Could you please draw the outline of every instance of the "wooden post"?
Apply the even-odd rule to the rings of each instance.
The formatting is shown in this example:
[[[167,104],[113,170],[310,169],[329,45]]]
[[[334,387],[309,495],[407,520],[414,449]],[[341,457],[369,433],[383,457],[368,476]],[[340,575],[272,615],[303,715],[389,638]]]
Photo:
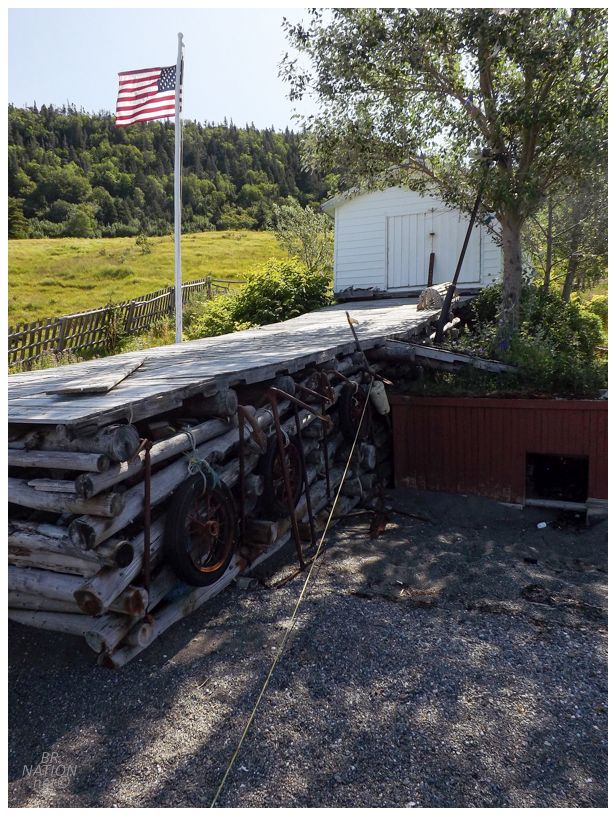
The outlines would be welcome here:
[[[429,262],[428,277],[427,286],[432,288],[433,282],[434,267],[435,259],[435,253],[431,251],[429,258]]]
[[[64,350],[65,344],[66,326],[67,322],[67,318],[61,317],[58,322],[59,327],[57,336],[56,345],[56,350],[59,354]]]
[[[131,334],[133,318],[135,307],[135,300],[131,300],[128,305],[127,310],[127,314],[125,324],[125,332],[128,336]]]

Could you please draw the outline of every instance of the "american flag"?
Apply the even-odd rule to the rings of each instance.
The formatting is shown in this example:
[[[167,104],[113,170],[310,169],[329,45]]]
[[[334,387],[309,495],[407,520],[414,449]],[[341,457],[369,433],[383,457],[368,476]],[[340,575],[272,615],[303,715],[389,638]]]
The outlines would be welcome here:
[[[140,122],[171,117],[175,116],[175,99],[176,65],[171,66],[120,72],[119,77],[119,88],[116,109],[116,126],[125,126]],[[180,110],[182,83],[180,80]]]

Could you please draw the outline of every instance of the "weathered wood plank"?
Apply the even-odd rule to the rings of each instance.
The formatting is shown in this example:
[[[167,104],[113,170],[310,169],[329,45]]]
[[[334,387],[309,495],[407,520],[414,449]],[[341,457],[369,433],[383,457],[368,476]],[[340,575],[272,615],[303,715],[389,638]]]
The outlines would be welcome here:
[[[102,394],[107,393],[130,375],[143,364],[144,358],[140,360],[130,361],[119,365],[105,377],[97,376],[96,379],[88,380],[81,377],[65,384],[46,390],[47,394],[73,395],[84,394]]]
[[[296,371],[310,364],[323,362],[354,350],[354,341],[350,333],[344,312],[348,310],[358,323],[357,330],[361,347],[368,349],[383,342],[383,338],[404,338],[425,328],[435,316],[435,312],[418,313],[415,304],[403,299],[389,299],[330,307],[283,322],[222,336],[149,349],[146,361],[129,377],[105,394],[85,396],[46,393],[85,375],[93,379],[135,359],[135,352],[68,367],[70,371],[65,372],[60,368],[51,370],[43,376],[38,371],[9,377],[9,422],[36,424],[69,424],[95,420],[103,424],[118,418],[145,418],[177,405],[190,393],[202,392],[207,384],[219,387],[221,378],[230,384],[243,381],[249,383],[273,378],[283,371]]]

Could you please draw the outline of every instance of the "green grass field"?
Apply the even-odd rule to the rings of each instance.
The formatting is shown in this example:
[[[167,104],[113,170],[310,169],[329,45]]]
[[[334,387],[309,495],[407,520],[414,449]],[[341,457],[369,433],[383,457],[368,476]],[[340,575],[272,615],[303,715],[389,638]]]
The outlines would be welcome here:
[[[136,297],[172,284],[174,276],[173,241],[171,236],[149,238],[151,253],[143,254],[133,238],[78,239],[74,238],[12,240],[8,242],[9,278],[9,324],[83,311]],[[229,231],[191,234],[182,237],[182,261],[183,281],[189,281],[208,275],[223,279],[242,279],[251,268],[264,262],[271,257],[285,257],[286,253],[280,248],[271,232]]]

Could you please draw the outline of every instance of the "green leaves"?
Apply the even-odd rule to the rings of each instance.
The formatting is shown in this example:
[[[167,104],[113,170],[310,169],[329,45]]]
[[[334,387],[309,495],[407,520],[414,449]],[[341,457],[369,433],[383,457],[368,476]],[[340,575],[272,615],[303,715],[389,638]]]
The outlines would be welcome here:
[[[363,188],[383,182],[407,184],[422,191],[417,177],[423,173],[447,204],[470,211],[482,172],[480,163],[471,159],[472,150],[487,148],[498,156],[484,191],[483,213],[495,213],[501,222],[521,224],[538,211],[546,197],[566,178],[573,185],[607,153],[607,9],[499,8],[435,9],[384,8],[352,9],[317,10],[304,24],[285,25],[289,42],[301,59],[286,58],[280,67],[294,100],[311,93],[319,106],[318,114],[307,121],[306,160],[310,168],[337,174],[341,188]],[[506,275],[516,278],[509,290],[518,290],[522,264],[505,260]],[[503,248],[509,259],[520,256],[519,243]],[[515,308],[510,315],[515,325]]]
[[[72,109],[22,109],[9,106],[9,196],[23,201],[23,214],[28,222],[27,234],[39,236],[65,234],[73,211],[65,208],[65,218],[59,222],[57,202],[78,206],[94,206],[93,234],[107,236],[166,233],[173,224],[173,127],[154,122],[127,128],[114,128],[112,115],[87,115]],[[327,189],[317,174],[306,172],[299,157],[299,137],[291,132],[280,133],[248,126],[201,124],[184,122],[183,203],[183,232],[241,228],[264,229],[272,217],[272,206],[292,196],[304,205],[322,199]],[[83,218],[77,219],[77,227],[83,232]]]
[[[282,247],[293,257],[297,257],[311,274],[319,274],[331,273],[333,269],[333,224],[328,215],[318,212],[309,207],[303,208],[292,200],[287,204],[273,207],[273,226],[276,237]]]
[[[278,322],[295,317],[329,303],[330,278],[323,274],[309,271],[297,260],[271,260],[262,267],[249,274],[246,284],[234,295],[218,297],[204,303],[200,313],[193,314],[187,332],[188,339],[224,334],[255,326]]]
[[[596,396],[599,390],[606,387],[606,368],[597,355],[597,348],[603,341],[601,318],[580,303],[575,302],[564,304],[558,293],[551,291],[546,292],[533,285],[523,287],[521,302],[519,331],[505,351],[499,344],[498,322],[501,294],[499,285],[484,289],[472,303],[473,329],[457,342],[459,348],[504,361],[518,367],[519,374],[514,385],[520,392],[567,397]]]

